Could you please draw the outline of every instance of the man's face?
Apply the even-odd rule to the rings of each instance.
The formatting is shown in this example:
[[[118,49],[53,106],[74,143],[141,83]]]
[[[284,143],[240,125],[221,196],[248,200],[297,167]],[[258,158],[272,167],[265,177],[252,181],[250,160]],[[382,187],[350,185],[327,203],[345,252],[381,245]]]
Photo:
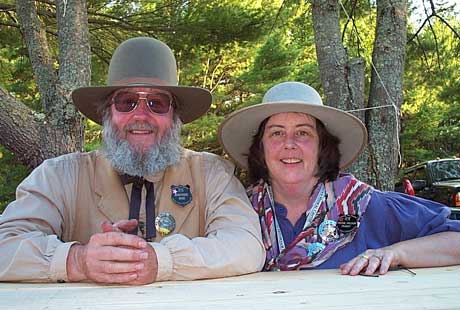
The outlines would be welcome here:
[[[164,90],[157,90],[154,88],[142,87],[136,88],[127,88],[116,91],[109,99],[111,103],[111,118],[113,126],[117,129],[120,139],[126,140],[133,149],[138,152],[143,154],[153,145],[161,141],[168,129],[171,128],[173,121],[173,110],[172,105],[167,112],[162,114],[152,112],[148,105],[148,101],[152,98],[156,100],[163,100],[167,97]],[[130,100],[133,106],[137,103],[134,109],[128,112],[120,112],[113,100],[114,96],[120,95],[120,93],[131,93],[130,97],[127,95],[117,98],[121,104],[127,104],[121,100]],[[140,92],[139,96],[132,95]],[[154,96],[158,92],[158,99]],[[137,99],[139,97],[138,101],[131,98]]]

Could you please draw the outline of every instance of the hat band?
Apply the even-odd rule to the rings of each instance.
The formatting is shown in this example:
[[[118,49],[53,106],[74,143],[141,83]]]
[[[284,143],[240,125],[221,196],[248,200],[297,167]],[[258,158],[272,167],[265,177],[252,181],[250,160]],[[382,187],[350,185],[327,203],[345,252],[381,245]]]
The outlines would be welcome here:
[[[155,78],[137,77],[132,77],[124,79],[116,81],[108,84],[115,86],[137,86],[135,85],[144,86],[177,86],[177,83],[173,83],[163,80]]]

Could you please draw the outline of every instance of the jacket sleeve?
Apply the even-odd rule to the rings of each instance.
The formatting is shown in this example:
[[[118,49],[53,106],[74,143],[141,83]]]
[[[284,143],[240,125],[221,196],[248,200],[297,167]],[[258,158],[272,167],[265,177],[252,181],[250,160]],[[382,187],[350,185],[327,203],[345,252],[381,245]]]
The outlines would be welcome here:
[[[151,243],[157,254],[158,260],[158,270],[157,281],[170,280],[185,280],[224,277],[250,273],[260,271],[265,261],[265,251],[262,243],[260,225],[256,214],[252,208],[241,184],[233,174],[233,166],[213,155],[205,154],[204,161],[206,180],[206,237],[198,237],[191,239],[179,234],[165,238],[159,243]]]
[[[76,170],[71,167],[64,167],[58,159],[46,161],[32,172],[18,187],[16,193],[16,200],[11,203],[0,217],[0,281],[41,281],[39,282],[66,280],[66,262],[67,254],[72,242],[65,243],[60,240],[63,233],[63,227],[72,222],[72,212],[65,207],[71,205],[72,195],[75,191],[70,189],[75,187]]]

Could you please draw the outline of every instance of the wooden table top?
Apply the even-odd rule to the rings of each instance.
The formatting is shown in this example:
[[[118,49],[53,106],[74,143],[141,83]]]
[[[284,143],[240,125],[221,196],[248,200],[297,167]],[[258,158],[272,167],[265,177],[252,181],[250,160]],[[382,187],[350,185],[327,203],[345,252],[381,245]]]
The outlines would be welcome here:
[[[145,286],[128,287],[124,286],[104,286],[86,283],[39,284],[25,283],[0,283],[0,309],[25,309],[29,310],[40,309],[55,310],[84,309],[122,309],[126,310],[135,309],[163,310],[184,309],[238,309],[313,309],[317,310],[328,309],[452,309],[460,309],[460,265],[452,267],[413,269],[415,276],[404,270],[391,271],[387,275],[376,277],[354,276],[342,276],[335,270],[318,270],[283,272],[268,272],[220,279],[193,281],[161,282]]]

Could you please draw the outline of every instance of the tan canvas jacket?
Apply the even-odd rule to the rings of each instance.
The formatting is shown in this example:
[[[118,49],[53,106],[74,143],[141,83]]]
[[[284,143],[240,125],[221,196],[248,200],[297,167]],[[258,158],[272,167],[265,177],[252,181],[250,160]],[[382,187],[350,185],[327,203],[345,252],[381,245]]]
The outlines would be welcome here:
[[[86,243],[93,234],[101,232],[100,224],[103,220],[116,221],[128,218],[130,186],[124,188],[117,173],[98,151],[87,153],[74,153],[47,160],[27,177],[18,187],[16,200],[10,204],[0,218],[0,281],[67,281],[66,260],[70,246],[75,242]],[[265,253],[260,234],[259,222],[245,194],[243,187],[233,175],[233,167],[229,163],[210,153],[199,153],[185,150],[180,163],[146,179],[154,183],[156,212],[170,212],[177,222],[174,233],[163,238],[159,235],[151,244],[158,257],[158,272],[157,281],[197,279],[230,276],[258,271],[263,267]],[[172,202],[170,185],[190,185],[193,198],[189,205],[182,207]]]

